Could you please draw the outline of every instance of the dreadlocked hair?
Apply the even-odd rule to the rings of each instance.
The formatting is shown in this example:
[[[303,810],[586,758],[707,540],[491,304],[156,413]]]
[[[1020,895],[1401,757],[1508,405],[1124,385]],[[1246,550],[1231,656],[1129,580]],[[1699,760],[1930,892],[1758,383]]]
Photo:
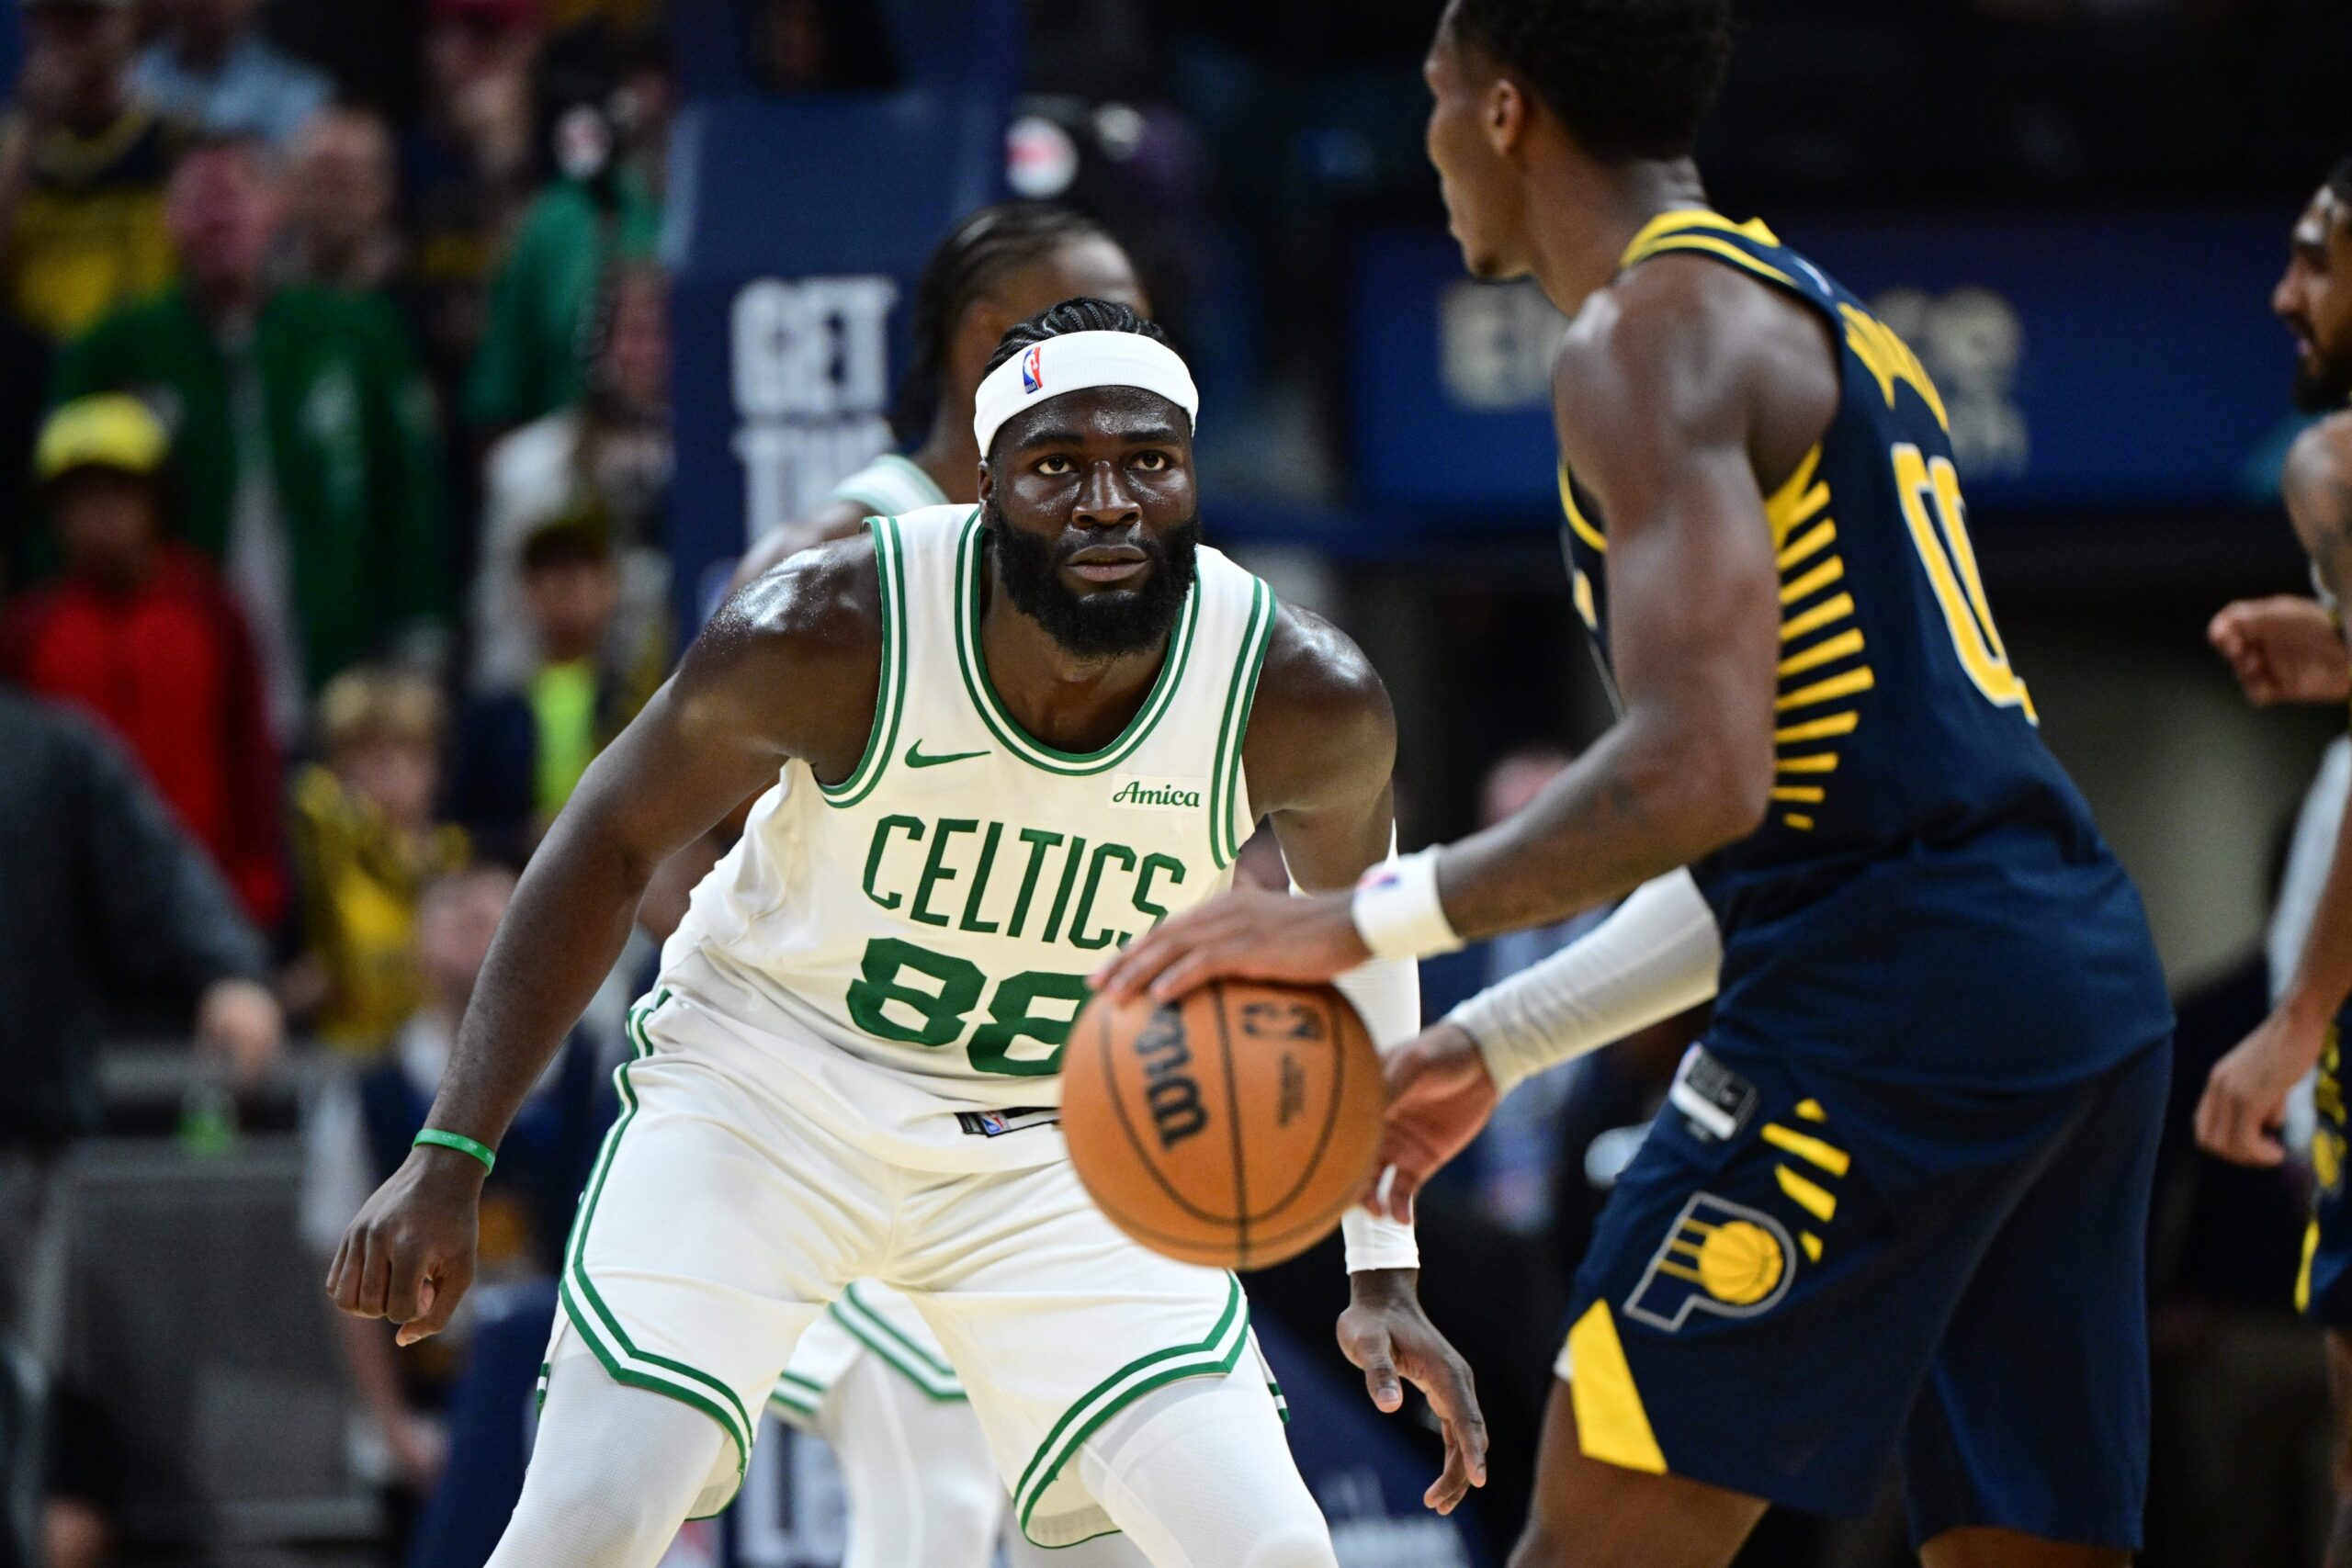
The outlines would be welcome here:
[[[937,412],[950,338],[967,310],[1007,276],[1046,257],[1069,243],[1108,237],[1099,224],[1068,209],[1043,202],[1012,201],[981,208],[965,217],[929,256],[917,283],[912,306],[913,356],[898,395],[893,422],[899,440],[910,444],[922,440]]]
[[[1603,161],[1688,157],[1722,83],[1733,42],[1729,0],[1457,0],[1453,15],[1454,32],[1523,77],[1587,152]]]

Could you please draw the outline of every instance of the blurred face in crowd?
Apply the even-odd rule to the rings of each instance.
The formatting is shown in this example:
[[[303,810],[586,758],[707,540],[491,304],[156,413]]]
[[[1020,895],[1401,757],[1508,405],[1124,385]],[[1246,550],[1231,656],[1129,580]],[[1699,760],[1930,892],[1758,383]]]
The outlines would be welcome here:
[[[667,406],[669,355],[666,285],[659,272],[650,268],[632,268],[617,279],[604,355],[604,378],[606,387],[625,406],[641,412],[657,412]]]
[[[202,147],[184,157],[171,178],[166,198],[165,222],[185,270],[199,294],[217,297],[247,292],[258,282],[277,229],[281,208],[260,150],[248,142]]]
[[[566,555],[531,566],[523,576],[523,587],[527,607],[548,657],[556,663],[586,660],[595,653],[621,602],[619,574],[610,556]]]
[[[2327,187],[2322,186],[2299,219],[2291,233],[2289,264],[2274,292],[2273,309],[2293,336],[2298,355],[2293,394],[2298,407],[2312,412],[2335,408],[2352,397],[2352,210]]]
[[[447,876],[427,887],[420,899],[417,926],[417,956],[428,994],[452,1013],[460,1013],[473,992],[499,922],[512,898],[514,876],[501,868],[481,867]]]
[[[61,476],[51,490],[50,512],[67,574],[111,592],[127,592],[143,581],[151,568],[161,529],[153,479],[111,468],[87,468]]]
[[[1439,174],[1451,231],[1461,247],[1465,267],[1476,277],[1497,279],[1524,276],[1530,265],[1522,238],[1525,196],[1515,153],[1526,131],[1532,105],[1524,91],[1480,51],[1455,36],[1451,6],[1422,67],[1433,99],[1424,140],[1428,156]]]
[[[831,34],[820,0],[764,0],[755,18],[754,53],[768,84],[786,90],[816,88],[823,85],[831,61]]]
[[[495,170],[528,160],[532,135],[529,74],[538,46],[538,36],[520,9],[495,4],[465,4],[445,0],[434,6],[424,41],[424,58],[428,113],[474,152],[477,163]]]
[[[319,114],[306,130],[296,152],[289,181],[288,208],[291,219],[312,250],[341,259],[362,248],[389,227],[395,197],[395,158],[390,134],[380,118],[369,111],[340,109]]]
[[[439,787],[439,766],[435,747],[430,739],[376,732],[356,738],[339,749],[332,760],[333,771],[355,793],[376,807],[397,829],[419,832],[431,826],[433,804]]]
[[[28,101],[39,99],[39,108],[85,133],[99,129],[119,107],[136,39],[129,7],[53,2],[28,7],[23,13],[28,49],[19,95]]]

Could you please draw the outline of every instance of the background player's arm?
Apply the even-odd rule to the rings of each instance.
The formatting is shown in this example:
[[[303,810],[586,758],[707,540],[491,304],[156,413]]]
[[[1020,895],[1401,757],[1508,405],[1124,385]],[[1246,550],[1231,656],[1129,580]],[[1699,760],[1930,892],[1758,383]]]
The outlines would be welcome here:
[[[1394,712],[1385,686],[1355,644],[1318,617],[1284,607],[1272,634],[1244,743],[1243,762],[1253,805],[1269,817],[1295,883],[1309,893],[1345,888],[1388,854],[1394,839],[1393,773],[1396,737]],[[1418,1300],[1418,1269],[1370,1268],[1351,1273],[1351,1303],[1336,1327],[1340,1348],[1365,1374],[1367,1392],[1379,1408],[1391,1413],[1403,1407],[1402,1378],[1420,1387],[1439,1418],[1447,1453],[1443,1471],[1424,1495],[1429,1506],[1449,1513],[1472,1485],[1485,1483],[1486,1429],[1469,1367],[1428,1319]],[[1418,990],[1410,966],[1371,964],[1351,976],[1351,998],[1365,1012],[1403,1010],[1409,1016],[1386,1020],[1390,1035],[1408,1036],[1419,1027]],[[1368,990],[1400,990],[1402,995],[1374,998]]]
[[[2215,1066],[2197,1113],[2197,1135],[2207,1150],[2241,1163],[2275,1166],[2285,1155],[2278,1134],[2289,1089],[2320,1059],[2329,1022],[2352,991],[2352,835],[2342,831],[2294,975],[2269,1017]],[[2323,582],[2339,600],[2352,586],[2352,416],[2339,414],[2313,426],[2297,439],[2287,459],[2283,488],[2290,519]]]
[[[491,948],[427,1124],[495,1146],[526,1094],[618,955],[650,877],[664,858],[708,829],[792,756],[806,757],[823,777],[845,776],[865,745],[879,676],[878,603],[870,549],[846,544],[806,557],[731,601],[690,649],[677,673],[590,768],[531,861]],[[401,1321],[403,1344],[439,1329],[470,1278],[474,1202],[485,1171],[465,1155],[430,1146],[417,1149],[354,1220],[331,1268],[328,1291],[345,1311]]]

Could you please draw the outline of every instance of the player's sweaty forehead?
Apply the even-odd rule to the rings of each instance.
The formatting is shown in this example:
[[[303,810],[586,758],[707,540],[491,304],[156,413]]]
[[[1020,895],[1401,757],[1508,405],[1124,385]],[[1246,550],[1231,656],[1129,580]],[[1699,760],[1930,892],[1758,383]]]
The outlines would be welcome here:
[[[1136,388],[1106,387],[1080,389],[1046,400],[1007,423],[998,436],[991,457],[1000,462],[1056,449],[1166,447],[1174,461],[1189,462],[1192,433],[1191,420],[1182,408],[1163,396]]]

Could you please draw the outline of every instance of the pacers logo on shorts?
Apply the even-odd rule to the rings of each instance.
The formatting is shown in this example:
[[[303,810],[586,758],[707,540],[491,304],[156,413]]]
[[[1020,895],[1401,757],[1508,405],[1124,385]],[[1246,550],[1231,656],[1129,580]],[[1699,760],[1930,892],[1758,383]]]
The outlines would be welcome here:
[[[1626,1315],[1669,1332],[1679,1330],[1694,1309],[1729,1317],[1756,1316],[1777,1303],[1790,1285],[1792,1248],[1787,1229],[1767,1213],[1702,1192],[1689,1201],[1623,1308]]]

